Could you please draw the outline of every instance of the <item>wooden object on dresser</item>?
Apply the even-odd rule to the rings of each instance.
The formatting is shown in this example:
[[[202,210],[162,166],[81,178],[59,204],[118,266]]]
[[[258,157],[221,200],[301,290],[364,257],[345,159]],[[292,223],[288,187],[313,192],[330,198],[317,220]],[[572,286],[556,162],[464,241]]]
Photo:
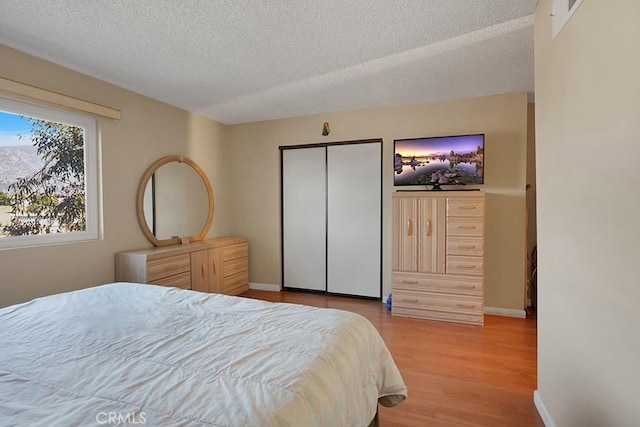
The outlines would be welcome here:
[[[221,237],[178,245],[164,246],[146,249],[122,252],[116,253],[116,280],[120,281],[155,284],[207,292],[235,295],[245,292],[249,289],[248,256],[248,239],[241,237]]]
[[[410,191],[393,193],[393,296],[392,315],[479,325],[483,324],[484,242],[485,191]]]

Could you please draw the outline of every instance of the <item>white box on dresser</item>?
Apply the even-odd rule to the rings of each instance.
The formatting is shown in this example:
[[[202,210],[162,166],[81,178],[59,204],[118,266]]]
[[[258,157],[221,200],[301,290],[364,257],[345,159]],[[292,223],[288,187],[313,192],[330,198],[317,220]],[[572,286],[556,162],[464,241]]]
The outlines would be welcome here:
[[[481,191],[401,191],[393,193],[393,294],[392,315],[479,325],[483,324],[485,192]]]

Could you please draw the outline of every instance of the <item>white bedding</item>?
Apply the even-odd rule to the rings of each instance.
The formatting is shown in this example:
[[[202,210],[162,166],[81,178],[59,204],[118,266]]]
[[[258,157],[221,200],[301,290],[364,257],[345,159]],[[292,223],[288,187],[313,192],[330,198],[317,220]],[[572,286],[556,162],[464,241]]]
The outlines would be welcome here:
[[[406,398],[406,387],[382,339],[373,326],[363,317],[349,312],[288,304],[282,304],[140,284],[118,283],[37,299],[27,303],[0,309],[0,426],[65,426],[112,425],[116,422],[154,426],[366,426],[376,414],[376,400],[390,407]]]

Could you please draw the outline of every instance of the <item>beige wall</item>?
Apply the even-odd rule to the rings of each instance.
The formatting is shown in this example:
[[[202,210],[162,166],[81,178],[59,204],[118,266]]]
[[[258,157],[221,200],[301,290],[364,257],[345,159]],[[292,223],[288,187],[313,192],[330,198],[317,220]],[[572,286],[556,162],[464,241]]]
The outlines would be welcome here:
[[[525,233],[524,219],[527,142],[527,94],[514,94],[443,102],[328,114],[231,126],[225,130],[229,162],[227,174],[232,215],[229,232],[248,236],[250,243],[250,281],[258,283],[281,284],[280,213],[280,179],[279,146],[376,138],[384,138],[383,256],[384,296],[391,291],[391,210],[393,139],[456,134],[486,133],[486,189],[487,195],[486,258],[486,306],[518,310],[523,310],[525,274]],[[326,137],[321,136],[323,121],[330,121],[332,133]]]
[[[529,102],[528,107],[527,138],[527,163],[526,182],[529,187],[526,193],[527,215],[527,278],[531,277],[531,258],[532,252],[537,243],[536,203],[536,194],[537,190],[536,181],[535,144],[535,105]],[[532,299],[532,293],[529,288],[527,298]]]
[[[191,157],[202,166],[212,182],[216,196],[216,211],[211,235],[226,235],[228,220],[224,170],[225,166],[222,155],[222,126],[216,123],[178,109],[24,54],[0,45],[0,76],[121,110],[122,120],[99,119],[101,135],[103,214],[104,236],[103,240],[43,247],[0,251],[0,307],[41,296],[114,281],[114,254],[118,251],[150,246],[138,226],[135,211],[135,198],[138,182],[148,166],[160,157],[173,153]]]
[[[555,40],[551,38],[551,0],[541,0],[535,12],[536,144],[538,197],[539,289],[538,326],[538,396],[556,426],[637,426],[640,418],[637,394],[640,381],[640,279],[638,243],[640,239],[639,215],[640,153],[640,60],[637,43],[640,38],[640,2],[626,0],[604,1],[585,1]]]

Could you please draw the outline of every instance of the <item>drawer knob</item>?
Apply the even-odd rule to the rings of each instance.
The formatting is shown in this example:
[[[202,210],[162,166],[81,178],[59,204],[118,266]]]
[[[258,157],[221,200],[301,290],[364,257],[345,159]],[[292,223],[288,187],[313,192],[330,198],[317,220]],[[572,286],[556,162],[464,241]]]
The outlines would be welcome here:
[[[462,265],[460,266],[459,267],[459,268],[466,269],[474,269],[477,267],[474,265]]]
[[[462,249],[474,249],[477,247],[474,245],[457,245],[457,248]]]
[[[477,287],[474,285],[456,285],[456,288],[463,289],[474,289]]]
[[[402,280],[401,279],[401,283],[408,284],[417,284],[418,282],[418,281]]]
[[[476,206],[459,206],[458,209],[463,210],[475,210],[476,208]]]
[[[456,306],[462,308],[466,308],[471,309],[475,308],[475,304],[467,304],[457,303]]]
[[[462,225],[457,227],[459,229],[475,229],[476,227],[477,226],[468,225],[464,226],[466,225]]]

